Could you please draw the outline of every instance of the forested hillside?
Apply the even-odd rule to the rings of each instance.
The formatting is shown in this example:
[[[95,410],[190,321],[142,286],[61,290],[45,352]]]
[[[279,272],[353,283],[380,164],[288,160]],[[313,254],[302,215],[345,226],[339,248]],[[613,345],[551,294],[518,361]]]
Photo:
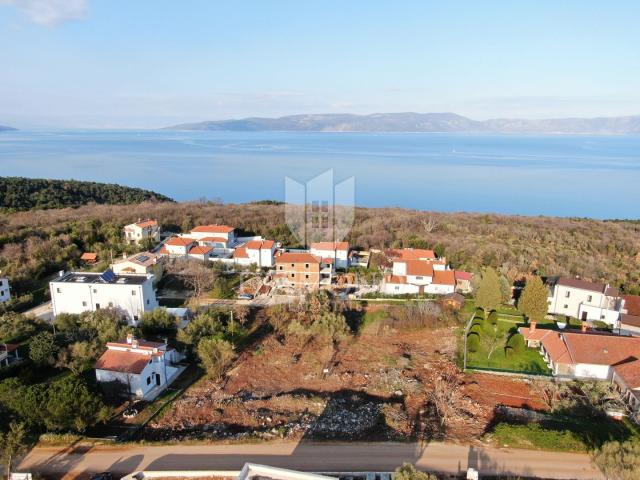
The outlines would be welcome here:
[[[113,184],[67,180],[34,179],[19,177],[0,177],[0,209],[7,211],[21,211],[35,209],[53,209],[69,207],[75,207],[91,203],[104,204],[129,204],[147,201],[154,201],[163,202],[172,200],[165,196],[151,191]]]
[[[543,275],[579,275],[586,279],[607,282],[629,293],[640,293],[640,222],[613,222],[579,219],[426,212],[413,210],[357,208],[355,224],[348,239],[353,247],[370,248],[401,247],[431,247],[447,257],[454,267],[476,272],[483,266],[494,266],[512,281],[534,272]],[[125,248],[122,244],[122,226],[140,218],[157,218],[167,231],[188,231],[195,225],[209,223],[225,223],[293,246],[297,244],[285,223],[283,206],[262,204],[222,205],[203,203],[147,203],[127,206],[90,205],[74,209],[46,210],[0,215],[0,269],[11,278],[14,286],[24,292],[38,279],[62,269],[80,265],[79,256],[84,251],[95,251],[104,262],[109,258],[111,249],[116,256]]]

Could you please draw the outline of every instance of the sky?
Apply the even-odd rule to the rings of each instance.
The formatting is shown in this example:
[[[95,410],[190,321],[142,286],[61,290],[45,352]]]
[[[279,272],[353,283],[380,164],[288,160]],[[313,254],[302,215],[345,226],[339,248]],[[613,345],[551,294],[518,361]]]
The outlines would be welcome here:
[[[290,0],[0,0],[0,123],[21,128],[47,127],[100,128],[155,128],[184,122],[306,113],[453,112],[479,120],[500,117],[534,118],[612,116],[640,114],[640,1],[581,0],[464,1]]]

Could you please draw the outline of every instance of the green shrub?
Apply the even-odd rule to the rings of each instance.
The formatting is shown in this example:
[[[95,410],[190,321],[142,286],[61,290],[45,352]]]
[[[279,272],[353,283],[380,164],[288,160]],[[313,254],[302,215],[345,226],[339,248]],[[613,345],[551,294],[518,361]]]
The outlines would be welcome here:
[[[487,319],[491,325],[495,326],[498,322],[498,313],[496,310],[492,310]]]
[[[480,340],[478,335],[476,334],[469,334],[467,338],[467,345],[468,351],[474,353],[478,351],[480,347]]]
[[[476,309],[475,317],[480,319],[483,320],[485,319],[485,313],[483,309],[479,307]]]
[[[518,333],[512,335],[508,340],[506,345],[508,350],[512,350],[512,352],[516,354],[520,354],[524,352],[526,348],[524,337]]]

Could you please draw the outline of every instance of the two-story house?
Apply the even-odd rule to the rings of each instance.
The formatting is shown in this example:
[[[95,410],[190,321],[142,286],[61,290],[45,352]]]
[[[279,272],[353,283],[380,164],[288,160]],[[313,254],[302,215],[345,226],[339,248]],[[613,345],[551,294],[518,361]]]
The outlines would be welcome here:
[[[614,327],[618,327],[621,312],[624,306],[624,300],[620,295],[618,290],[606,284],[591,282],[577,278],[563,277],[550,277],[545,281],[549,292],[548,300],[549,313],[571,317],[586,321],[602,321]]]
[[[334,259],[335,268],[346,269],[349,267],[349,242],[316,242],[310,244],[310,253],[325,259]]]
[[[126,241],[131,244],[139,244],[146,240],[150,240],[156,243],[160,241],[160,227],[156,219],[148,219],[146,220],[140,220],[132,224],[126,225],[123,230]]]
[[[274,266],[274,257],[276,249],[276,243],[272,240],[250,240],[243,245],[235,248],[233,256],[235,263],[243,266],[247,266],[252,264],[262,268],[269,268]]]
[[[87,311],[94,311],[102,309],[113,309],[121,313],[124,318],[132,325],[136,325],[144,312],[154,310],[158,305],[153,286],[154,276],[150,274],[143,275],[135,274],[123,274],[117,275],[110,270],[101,273],[85,272],[60,272],[59,276],[49,283],[52,307],[54,316],[64,313],[77,314]]]
[[[300,253],[286,252],[276,257],[276,274],[281,284],[289,286],[298,289],[316,290],[321,286],[331,285],[333,270],[332,259],[323,259],[309,253]]]

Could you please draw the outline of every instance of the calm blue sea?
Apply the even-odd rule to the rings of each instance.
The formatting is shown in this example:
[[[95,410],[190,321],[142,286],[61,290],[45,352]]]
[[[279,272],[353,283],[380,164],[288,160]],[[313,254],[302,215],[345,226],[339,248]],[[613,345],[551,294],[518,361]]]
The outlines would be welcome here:
[[[364,206],[390,206],[443,211],[464,211],[609,218],[640,218],[640,137],[470,135],[454,134],[287,133],[273,133],[73,130],[69,131],[24,131],[0,133],[0,175],[73,179],[111,182],[155,190],[179,200],[218,199],[228,203],[267,199],[284,200],[284,177],[288,176],[303,182],[332,167],[337,182],[354,175],[356,204]]]

